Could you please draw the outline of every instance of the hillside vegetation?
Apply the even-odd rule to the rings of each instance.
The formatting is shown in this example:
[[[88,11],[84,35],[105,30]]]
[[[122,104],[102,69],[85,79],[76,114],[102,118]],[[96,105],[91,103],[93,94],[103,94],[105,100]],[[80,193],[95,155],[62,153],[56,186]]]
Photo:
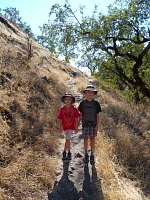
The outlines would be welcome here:
[[[31,199],[38,200],[44,198],[48,191],[52,190],[55,178],[55,173],[56,167],[60,162],[58,158],[59,138],[59,127],[56,118],[57,113],[60,106],[60,98],[64,92],[69,91],[65,83],[68,79],[74,79],[80,93],[87,83],[87,77],[80,71],[54,57],[50,56],[48,51],[29,38],[15,26],[4,19],[0,24],[0,121],[0,200],[27,200]],[[124,96],[106,84],[92,80],[98,90],[98,95],[102,108],[100,128],[96,144],[96,166],[98,173],[102,180],[102,189],[104,196],[104,200],[145,200],[149,198],[150,185],[149,184],[150,152],[149,148],[150,142],[150,111],[148,101],[143,105],[135,105],[126,101]],[[73,77],[75,73],[78,77]]]
[[[56,157],[58,142],[57,140],[59,135],[58,132],[59,127],[56,118],[57,113],[60,106],[60,97],[69,89],[64,85],[65,81],[71,78],[74,74],[78,74],[76,81],[81,78],[80,83],[85,76],[81,71],[63,63],[59,59],[50,57],[49,53],[41,46],[29,38],[14,25],[2,18],[3,20],[0,24],[0,108],[0,186],[0,199],[22,199],[41,199],[42,196],[46,195],[47,191],[52,188],[54,177],[54,170],[58,162]]]
[[[150,184],[149,180],[150,168],[150,151],[149,147],[150,143],[150,110],[148,105],[135,105],[126,101],[124,96],[123,96],[108,86],[104,86],[103,89],[99,89],[99,97],[102,104],[103,112],[101,116],[101,121],[100,125],[101,129],[100,133],[98,137],[97,146],[98,146],[97,153],[99,163],[98,166],[99,172],[102,177],[103,181],[103,190],[107,199],[124,200],[128,199],[131,200],[136,199],[140,200],[149,199]]]

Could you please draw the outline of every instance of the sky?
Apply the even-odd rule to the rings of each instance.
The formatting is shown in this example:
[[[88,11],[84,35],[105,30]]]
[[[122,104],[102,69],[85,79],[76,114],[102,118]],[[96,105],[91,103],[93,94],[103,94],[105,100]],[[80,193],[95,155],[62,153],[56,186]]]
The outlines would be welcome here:
[[[26,22],[29,26],[30,24],[31,29],[35,36],[40,35],[40,31],[39,26],[42,26],[43,24],[48,22],[50,9],[52,5],[57,4],[63,5],[65,2],[65,0],[17,0],[0,0],[0,8],[3,9],[13,7],[11,8],[16,8],[17,11],[19,11],[19,15],[22,19],[22,22]],[[86,16],[87,15],[91,16],[94,9],[94,5],[98,5],[98,12],[102,12],[103,14],[107,14],[107,7],[115,1],[115,0],[68,0],[70,4],[73,11],[78,10],[80,5],[84,5],[85,7],[84,11]],[[87,74],[90,75],[90,71],[86,68],[82,68],[81,70]],[[76,65],[74,61],[69,62],[74,66],[76,67]]]
[[[40,31],[39,26],[42,26],[43,24],[48,22],[49,17],[49,13],[51,6],[58,3],[58,4],[63,5],[65,2],[65,0],[23,0],[0,0],[0,8],[3,9],[11,7],[16,8],[17,11],[19,11],[19,16],[22,17],[22,22],[26,22],[29,26],[30,25],[32,31],[35,35],[39,33]],[[94,10],[94,6],[95,4],[98,5],[98,11],[100,12],[102,11],[105,15],[107,12],[107,6],[108,6],[115,1],[113,0],[85,0],[68,0],[71,5],[71,7],[73,10],[73,11],[78,9],[80,5],[85,5],[85,14],[89,15],[90,16],[91,15],[93,10]]]

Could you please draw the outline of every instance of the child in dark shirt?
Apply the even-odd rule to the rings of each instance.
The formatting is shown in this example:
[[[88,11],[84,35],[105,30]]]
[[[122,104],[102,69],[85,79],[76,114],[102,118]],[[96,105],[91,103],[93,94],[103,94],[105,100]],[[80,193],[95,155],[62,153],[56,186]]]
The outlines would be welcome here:
[[[80,102],[78,109],[82,118],[82,124],[84,139],[85,160],[84,158],[85,163],[88,163],[89,161],[88,148],[88,141],[90,138],[90,144],[91,150],[90,161],[91,165],[94,165],[95,163],[94,155],[95,147],[95,138],[97,135],[99,124],[99,113],[101,112],[101,108],[100,104],[96,99],[95,101],[94,97],[97,93],[97,91],[94,87],[93,85],[88,85],[84,91],[83,92],[85,95],[85,99]]]

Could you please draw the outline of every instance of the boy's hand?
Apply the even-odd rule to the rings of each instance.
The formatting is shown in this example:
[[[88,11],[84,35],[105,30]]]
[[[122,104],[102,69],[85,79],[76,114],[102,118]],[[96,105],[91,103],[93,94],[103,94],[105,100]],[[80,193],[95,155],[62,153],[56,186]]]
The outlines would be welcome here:
[[[94,130],[97,134],[98,130],[98,126],[97,125],[94,129]]]
[[[78,127],[76,127],[75,132],[76,135],[78,132]]]

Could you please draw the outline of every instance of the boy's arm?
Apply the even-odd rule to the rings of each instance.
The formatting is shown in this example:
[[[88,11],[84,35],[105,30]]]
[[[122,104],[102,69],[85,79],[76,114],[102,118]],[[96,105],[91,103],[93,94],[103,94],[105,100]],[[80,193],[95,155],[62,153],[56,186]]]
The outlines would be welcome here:
[[[60,118],[59,121],[60,125],[59,123],[60,129],[60,133],[62,133],[63,132],[62,121]]]
[[[99,124],[99,113],[97,113],[97,121],[95,129],[95,132],[98,132]]]
[[[80,115],[78,119],[78,127],[80,124],[80,122],[82,118],[82,113],[80,111]]]
[[[76,123],[75,134],[79,133],[78,132],[78,129],[79,117],[76,118]]]

